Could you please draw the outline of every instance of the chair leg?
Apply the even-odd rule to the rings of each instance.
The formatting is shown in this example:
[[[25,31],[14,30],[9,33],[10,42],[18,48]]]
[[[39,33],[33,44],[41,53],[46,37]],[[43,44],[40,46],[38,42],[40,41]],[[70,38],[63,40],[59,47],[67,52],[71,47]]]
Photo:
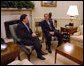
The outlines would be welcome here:
[[[18,60],[21,60],[20,56],[20,52],[21,52],[19,49]]]
[[[28,59],[30,62],[30,59],[31,53],[29,54],[27,54]]]
[[[30,62],[30,58],[31,54],[28,55],[28,59]]]
[[[42,35],[42,44],[44,41],[44,35]]]
[[[18,56],[18,60],[20,60],[20,53]]]

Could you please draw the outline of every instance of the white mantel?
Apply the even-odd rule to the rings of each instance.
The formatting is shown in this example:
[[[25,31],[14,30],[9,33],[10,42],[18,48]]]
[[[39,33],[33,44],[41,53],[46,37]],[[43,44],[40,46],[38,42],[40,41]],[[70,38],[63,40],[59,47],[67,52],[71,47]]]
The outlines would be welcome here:
[[[32,15],[32,9],[28,9],[22,8],[23,9],[11,8],[1,8],[1,36],[2,38],[6,38],[6,34],[4,24],[4,22],[8,21],[15,20],[19,19],[21,14],[27,14],[29,17],[30,23],[32,20],[31,16],[32,17],[31,13]],[[31,23],[29,24],[31,25]],[[33,26],[31,26],[31,27],[32,27]]]

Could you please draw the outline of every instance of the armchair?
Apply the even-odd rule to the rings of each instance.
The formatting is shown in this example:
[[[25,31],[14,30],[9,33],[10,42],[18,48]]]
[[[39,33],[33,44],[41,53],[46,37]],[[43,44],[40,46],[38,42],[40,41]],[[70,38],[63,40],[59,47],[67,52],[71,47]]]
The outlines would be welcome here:
[[[30,56],[34,48],[32,47],[34,46],[23,46],[20,42],[20,38],[18,38],[15,32],[15,30],[18,24],[12,24],[14,25],[10,25],[9,28],[10,31],[13,39],[15,43],[17,43],[19,47],[23,50],[28,57],[28,58],[30,62]]]
[[[40,26],[42,31],[42,38],[43,42],[47,41],[45,39],[44,33],[42,27],[42,22],[40,22]],[[51,38],[52,42],[51,43],[55,42],[58,43],[57,38],[57,37],[52,36],[52,40]],[[55,25],[54,25],[56,29],[57,25],[57,22],[54,22]],[[59,30],[58,29],[58,31],[59,31]]]

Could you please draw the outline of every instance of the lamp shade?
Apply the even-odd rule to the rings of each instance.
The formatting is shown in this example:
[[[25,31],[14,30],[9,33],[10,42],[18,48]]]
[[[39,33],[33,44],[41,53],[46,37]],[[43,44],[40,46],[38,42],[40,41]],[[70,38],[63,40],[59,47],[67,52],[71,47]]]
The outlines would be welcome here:
[[[78,12],[78,10],[77,5],[70,5],[68,11],[67,10],[67,15],[71,16],[75,16],[79,15]]]

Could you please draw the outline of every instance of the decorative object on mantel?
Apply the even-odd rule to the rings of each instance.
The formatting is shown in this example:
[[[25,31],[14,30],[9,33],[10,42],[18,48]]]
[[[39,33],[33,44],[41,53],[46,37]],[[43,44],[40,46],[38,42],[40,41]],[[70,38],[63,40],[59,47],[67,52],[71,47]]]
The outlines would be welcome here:
[[[1,1],[1,8],[16,8],[20,9],[24,8],[28,9],[31,8],[33,9],[34,7],[34,3],[30,1]]]

